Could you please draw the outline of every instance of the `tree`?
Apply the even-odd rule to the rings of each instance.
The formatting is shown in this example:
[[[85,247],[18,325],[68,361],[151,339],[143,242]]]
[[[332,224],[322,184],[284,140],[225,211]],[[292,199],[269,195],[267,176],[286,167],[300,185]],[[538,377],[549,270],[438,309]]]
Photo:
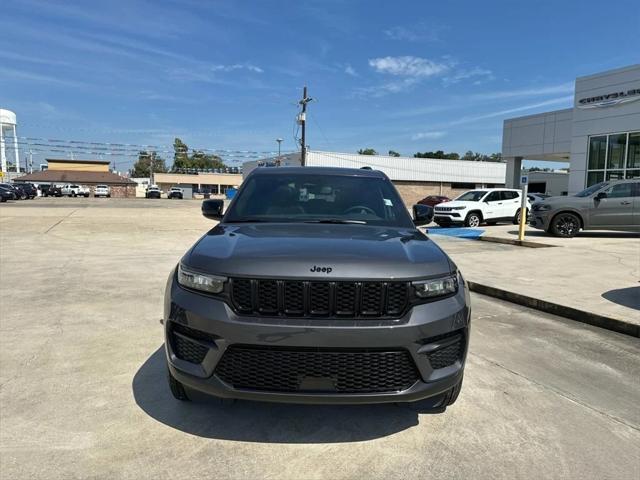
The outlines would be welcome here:
[[[397,152],[393,150],[389,150],[388,153],[389,156],[394,157],[399,157],[401,156],[400,153]]]
[[[153,173],[163,173],[167,171],[165,160],[163,159],[154,151],[150,153],[146,151],[140,151],[137,162],[135,163],[130,171],[130,175],[133,177],[140,177],[144,178],[150,176],[150,166],[153,161]]]
[[[174,143],[174,159],[173,170],[190,169],[205,170],[210,169],[225,168],[226,166],[220,157],[212,154],[206,154],[202,151],[198,150],[193,150],[191,155],[189,155],[189,147],[179,138],[175,138]]]
[[[179,138],[174,138],[174,158],[173,167],[174,169],[181,168],[189,168],[185,165],[187,165],[189,159],[188,156],[188,146]]]
[[[446,159],[452,159],[457,160],[460,158],[458,153],[452,152],[446,153],[442,150],[438,150],[436,151],[418,152],[414,154],[414,158],[423,158]]]
[[[501,153],[495,153],[488,155],[477,152],[467,151],[462,158],[462,160],[476,161],[491,162],[502,162]]]
[[[366,148],[364,149],[359,149],[357,153],[361,155],[377,155],[377,151],[372,148]]]

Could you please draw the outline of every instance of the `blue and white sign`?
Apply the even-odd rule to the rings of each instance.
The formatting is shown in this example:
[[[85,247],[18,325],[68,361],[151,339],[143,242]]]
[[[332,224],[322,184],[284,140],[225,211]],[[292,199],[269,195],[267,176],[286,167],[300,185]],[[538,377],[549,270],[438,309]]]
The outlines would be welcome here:
[[[523,185],[527,185],[528,183],[528,175],[521,175],[520,184]]]

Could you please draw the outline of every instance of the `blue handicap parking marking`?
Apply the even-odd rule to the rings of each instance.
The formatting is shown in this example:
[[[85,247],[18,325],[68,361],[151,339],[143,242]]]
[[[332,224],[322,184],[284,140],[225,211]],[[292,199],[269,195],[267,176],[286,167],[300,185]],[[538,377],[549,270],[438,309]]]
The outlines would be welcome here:
[[[443,235],[461,238],[478,238],[486,231],[482,229],[466,228],[455,228],[433,227],[427,227],[427,234]]]

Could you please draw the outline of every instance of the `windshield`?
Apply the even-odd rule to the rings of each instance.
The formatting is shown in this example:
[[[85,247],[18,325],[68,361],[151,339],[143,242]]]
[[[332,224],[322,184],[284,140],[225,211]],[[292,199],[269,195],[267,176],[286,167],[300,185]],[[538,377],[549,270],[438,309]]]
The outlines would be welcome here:
[[[608,185],[608,182],[600,182],[600,183],[593,185],[582,191],[576,194],[575,193],[575,197],[587,197],[591,195],[602,188]]]
[[[307,174],[287,174],[283,171],[281,175],[261,175],[249,176],[224,219],[225,223],[244,222],[309,222],[354,223],[411,228],[413,224],[405,206],[389,180],[385,178],[335,175]]]
[[[464,201],[480,201],[480,200],[487,192],[488,191],[478,190],[472,190],[474,191],[470,191],[466,192],[455,199],[455,200]]]

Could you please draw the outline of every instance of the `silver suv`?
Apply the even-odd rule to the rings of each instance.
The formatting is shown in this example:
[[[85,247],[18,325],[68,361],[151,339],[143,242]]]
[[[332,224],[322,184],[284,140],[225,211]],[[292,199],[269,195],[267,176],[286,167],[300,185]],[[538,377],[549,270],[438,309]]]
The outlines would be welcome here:
[[[533,205],[530,220],[530,226],[544,230],[554,235],[562,237],[573,237],[581,230],[609,230],[640,231],[640,179],[601,182],[586,189],[571,197],[551,197]]]

